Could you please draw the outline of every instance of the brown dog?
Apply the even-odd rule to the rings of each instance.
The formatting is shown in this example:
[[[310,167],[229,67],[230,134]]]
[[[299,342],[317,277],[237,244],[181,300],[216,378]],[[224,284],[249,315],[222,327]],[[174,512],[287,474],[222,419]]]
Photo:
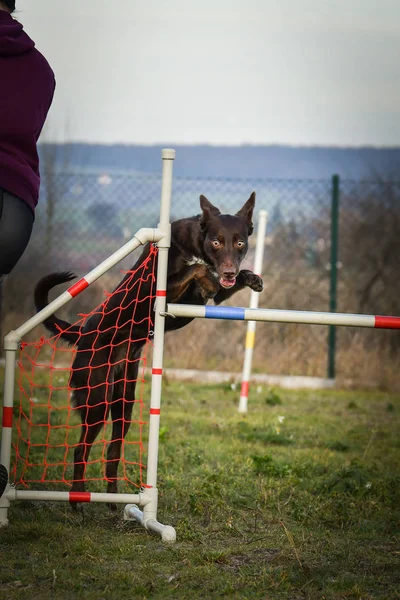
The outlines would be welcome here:
[[[43,324],[53,333],[78,348],[71,368],[70,385],[73,389],[73,404],[78,409],[82,422],[81,438],[74,454],[73,491],[84,491],[85,471],[91,447],[111,410],[112,424],[112,437],[107,452],[106,478],[108,482],[107,491],[117,493],[117,474],[122,442],[128,430],[133,406],[141,351],[150,335],[149,314],[152,314],[154,300],[151,296],[151,287],[154,282],[150,275],[140,281],[140,286],[136,285],[139,274],[128,273],[102,306],[102,310],[91,315],[82,327],[74,326],[54,316],[49,317]],[[252,216],[255,203],[255,192],[235,215],[223,214],[204,197],[200,195],[201,215],[172,222],[171,243],[168,262],[167,303],[206,304],[210,298],[218,305],[244,286],[259,292],[263,289],[262,279],[248,270],[239,270],[248,248],[248,238],[253,231]],[[56,285],[69,281],[75,277],[70,273],[54,273],[42,279],[35,288],[35,303],[38,311],[48,305],[48,291]],[[165,325],[166,331],[178,329],[189,323],[191,318],[167,318]],[[142,254],[132,269],[134,273],[149,256],[151,246],[146,244]],[[129,289],[123,286],[129,279]],[[128,344],[133,332],[134,341]]]

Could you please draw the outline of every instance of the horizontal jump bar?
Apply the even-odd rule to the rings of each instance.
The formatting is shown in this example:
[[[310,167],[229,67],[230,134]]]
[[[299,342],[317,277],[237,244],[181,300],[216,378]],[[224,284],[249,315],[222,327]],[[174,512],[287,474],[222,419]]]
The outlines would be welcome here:
[[[85,502],[130,503],[135,503],[143,506],[151,502],[145,493],[133,494],[120,494],[83,492],[59,491],[43,491],[19,490],[11,486],[5,494],[6,498],[10,501],[18,500],[45,501]]]
[[[328,325],[390,329],[400,329],[400,317],[388,316],[380,316],[340,313],[319,312],[270,309],[255,309],[225,306],[208,306],[173,304],[167,304],[166,316],[193,318],[204,318],[271,322]]]

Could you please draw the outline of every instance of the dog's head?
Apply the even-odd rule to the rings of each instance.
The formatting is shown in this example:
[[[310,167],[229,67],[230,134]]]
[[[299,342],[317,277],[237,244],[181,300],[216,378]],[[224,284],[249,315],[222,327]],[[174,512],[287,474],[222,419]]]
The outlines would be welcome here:
[[[209,202],[205,196],[200,195],[200,205],[202,210],[201,221],[201,227],[204,237],[204,251],[210,263],[215,268],[221,287],[230,288],[235,284],[241,263],[246,254],[248,247],[248,238],[253,231],[252,215],[255,203],[255,191],[240,210],[234,215],[221,214],[220,210]]]

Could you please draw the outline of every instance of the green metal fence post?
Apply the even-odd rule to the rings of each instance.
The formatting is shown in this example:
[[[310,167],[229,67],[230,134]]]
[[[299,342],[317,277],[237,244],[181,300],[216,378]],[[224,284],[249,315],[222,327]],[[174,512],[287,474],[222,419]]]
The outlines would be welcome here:
[[[336,312],[337,304],[337,274],[338,252],[338,232],[339,210],[339,182],[340,180],[338,175],[333,175],[332,180],[331,224],[331,243],[330,266],[330,291],[329,308],[330,312]],[[328,378],[334,379],[336,374],[335,363],[336,335],[336,330],[335,326],[330,326],[328,337],[328,367],[327,372]]]

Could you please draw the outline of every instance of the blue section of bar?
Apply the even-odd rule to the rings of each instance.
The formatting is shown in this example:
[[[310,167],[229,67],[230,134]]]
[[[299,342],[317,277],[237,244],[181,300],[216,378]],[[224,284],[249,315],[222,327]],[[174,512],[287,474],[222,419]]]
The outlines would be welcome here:
[[[205,317],[208,318],[222,319],[237,320],[245,320],[245,309],[237,307],[205,306]]]

